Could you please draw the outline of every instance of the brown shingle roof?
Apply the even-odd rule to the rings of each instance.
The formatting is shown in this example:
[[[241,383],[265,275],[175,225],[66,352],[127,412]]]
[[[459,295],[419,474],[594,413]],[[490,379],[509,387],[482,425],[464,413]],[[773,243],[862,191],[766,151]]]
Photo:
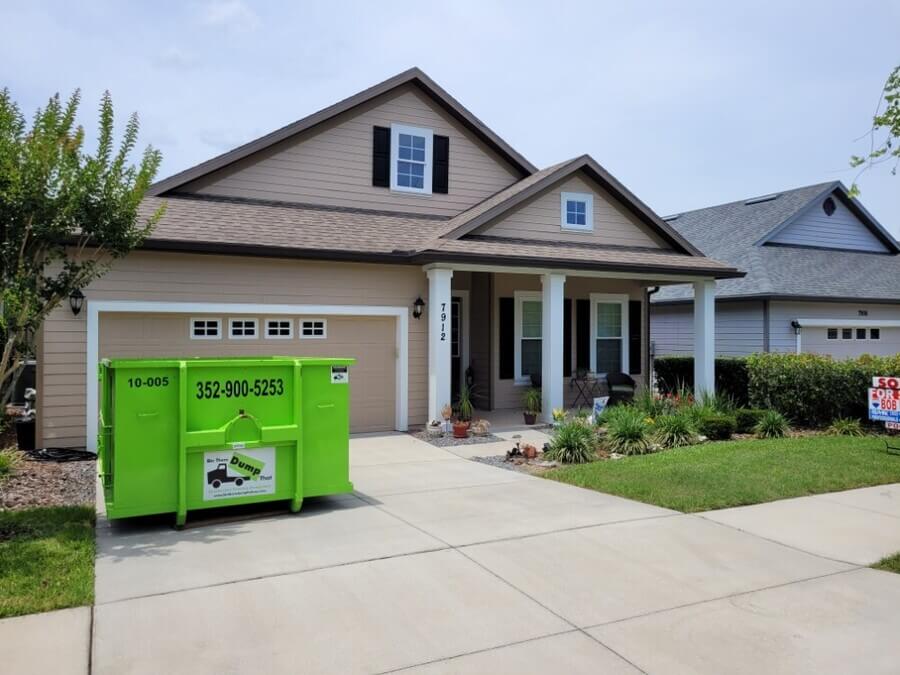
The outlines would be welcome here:
[[[455,259],[499,265],[537,265],[566,268],[634,270],[641,269],[684,274],[711,274],[718,277],[739,276],[734,270],[710,259],[671,251],[544,242],[481,236],[471,236],[460,239],[441,239],[438,235],[447,228],[448,219],[425,216],[354,209],[213,198],[183,197],[159,198],[147,197],[141,205],[141,217],[147,217],[165,202],[166,212],[145,244],[150,249],[195,251],[421,264]]]

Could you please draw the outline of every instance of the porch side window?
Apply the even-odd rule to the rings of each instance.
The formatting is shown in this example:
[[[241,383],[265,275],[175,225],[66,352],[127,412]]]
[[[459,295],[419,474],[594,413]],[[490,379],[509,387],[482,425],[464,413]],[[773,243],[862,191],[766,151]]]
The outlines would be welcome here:
[[[538,294],[528,295],[522,294],[517,299],[517,360],[516,380],[522,383],[528,383],[532,375],[540,376],[542,371],[542,304]]]
[[[628,354],[627,338],[628,334],[628,296],[592,294],[594,323],[593,336],[592,370],[599,374],[627,372]]]

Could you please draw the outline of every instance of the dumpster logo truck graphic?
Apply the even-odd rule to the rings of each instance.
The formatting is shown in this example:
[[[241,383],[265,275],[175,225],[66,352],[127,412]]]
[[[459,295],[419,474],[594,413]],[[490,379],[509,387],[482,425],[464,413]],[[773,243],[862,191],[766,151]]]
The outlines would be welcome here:
[[[234,450],[221,450],[204,453],[204,500],[228,499],[263,494],[272,494],[275,490],[275,448],[266,448]]]

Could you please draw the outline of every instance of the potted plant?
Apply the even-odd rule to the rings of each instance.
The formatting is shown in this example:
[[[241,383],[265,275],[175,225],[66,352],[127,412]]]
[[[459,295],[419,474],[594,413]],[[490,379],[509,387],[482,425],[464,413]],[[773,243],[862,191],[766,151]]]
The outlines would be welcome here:
[[[541,390],[534,388],[530,388],[523,393],[524,415],[524,420],[526,424],[531,425],[535,424],[537,416],[540,413],[542,404],[542,397]]]
[[[490,421],[483,419],[478,419],[471,422],[470,429],[473,435],[479,436],[483,436],[489,434],[490,425]]]
[[[426,432],[429,437],[437,437],[443,435],[443,426],[441,421],[437,420],[433,420],[429,422],[426,428]]]
[[[457,419],[453,425],[453,433],[455,438],[467,438],[471,419],[473,412],[473,405],[471,401],[471,393],[470,388],[464,384],[460,387],[460,391],[457,403]]]

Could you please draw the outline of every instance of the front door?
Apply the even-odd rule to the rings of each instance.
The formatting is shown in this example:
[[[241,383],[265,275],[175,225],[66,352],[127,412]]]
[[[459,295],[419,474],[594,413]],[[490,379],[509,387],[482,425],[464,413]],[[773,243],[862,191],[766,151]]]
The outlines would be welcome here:
[[[454,405],[457,400],[460,392],[461,372],[461,346],[462,342],[461,329],[461,298],[454,295],[451,300],[451,395]]]

